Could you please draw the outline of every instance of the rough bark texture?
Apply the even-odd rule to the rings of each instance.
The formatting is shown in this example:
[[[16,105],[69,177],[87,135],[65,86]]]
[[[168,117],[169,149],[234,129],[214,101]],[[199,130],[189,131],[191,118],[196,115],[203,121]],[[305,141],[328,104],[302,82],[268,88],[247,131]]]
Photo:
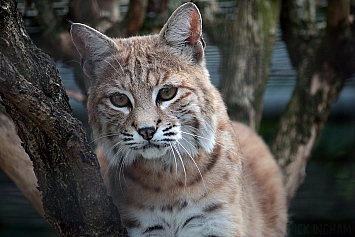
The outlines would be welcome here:
[[[283,1],[280,19],[280,24],[282,31],[282,39],[286,44],[289,55],[291,62],[294,67],[298,68],[307,52],[310,48],[312,41],[317,37],[317,33],[316,8],[316,0],[303,0],[293,1],[287,0]]]
[[[220,74],[220,91],[227,105],[229,115],[234,120],[241,121],[255,129],[259,128],[262,112],[262,100],[269,72],[273,47],[275,42],[280,8],[280,1],[276,0],[263,0],[259,1],[255,0],[241,0],[237,2],[236,12],[233,19],[228,19],[228,15],[221,15],[220,9],[215,4],[216,11],[212,7],[208,7],[214,11],[214,17],[209,20],[207,12],[203,21],[208,34],[211,35],[220,48],[222,57]]]
[[[106,194],[106,190],[101,177],[97,160],[87,141],[84,129],[79,121],[72,117],[70,106],[54,62],[33,45],[23,26],[21,18],[16,9],[16,1],[0,0],[0,91],[1,101],[5,106],[7,112],[16,124],[26,152],[32,160],[39,188],[42,193],[42,199],[45,217],[58,233],[62,236],[116,236],[120,233],[119,216],[115,207],[110,199]]]
[[[305,165],[310,156],[314,144],[329,115],[333,103],[338,97],[346,78],[355,72],[355,29],[354,24],[349,22],[349,14],[350,4],[349,0],[328,0],[328,6],[327,19],[332,19],[327,21],[327,27],[324,34],[315,39],[308,45],[307,54],[299,65],[299,69],[297,77],[297,83],[292,97],[280,121],[278,132],[275,140],[272,146],[272,150],[285,174],[285,180],[289,199],[291,199],[304,178],[304,173]],[[302,38],[296,37],[295,40]]]

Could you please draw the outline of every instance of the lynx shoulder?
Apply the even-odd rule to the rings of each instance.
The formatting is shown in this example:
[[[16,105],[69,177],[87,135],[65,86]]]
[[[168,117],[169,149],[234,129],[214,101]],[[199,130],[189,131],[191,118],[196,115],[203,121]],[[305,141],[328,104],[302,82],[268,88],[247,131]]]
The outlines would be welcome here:
[[[242,124],[230,122],[220,94],[212,85],[205,63],[204,50],[205,45],[202,36],[202,21],[198,8],[192,3],[186,3],[177,9],[171,16],[158,35],[143,36],[119,39],[112,39],[85,25],[76,23],[72,25],[71,34],[75,45],[81,57],[82,68],[91,81],[88,100],[89,121],[93,129],[95,139],[102,146],[107,165],[107,176],[109,192],[118,208],[124,225],[130,236],[164,236],[171,237],[202,236],[237,237],[248,236],[279,237],[284,236],[287,222],[285,194],[281,174],[265,143],[251,130]]]

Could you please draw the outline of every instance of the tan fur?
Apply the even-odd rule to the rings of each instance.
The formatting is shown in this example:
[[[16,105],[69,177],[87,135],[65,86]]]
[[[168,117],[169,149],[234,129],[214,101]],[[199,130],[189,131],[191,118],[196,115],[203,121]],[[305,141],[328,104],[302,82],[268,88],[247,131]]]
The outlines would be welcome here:
[[[79,24],[73,24],[71,33],[75,44],[82,58],[83,71],[91,78],[92,84],[88,100],[89,120],[97,140],[103,147],[103,155],[108,159],[107,170],[102,171],[107,178],[110,194],[119,209],[123,222],[131,236],[229,236],[233,237],[262,236],[279,237],[284,236],[287,221],[285,196],[281,174],[266,145],[252,130],[239,123],[231,123],[220,95],[210,82],[204,59],[201,19],[197,8],[190,2],[176,10],[159,35],[137,37],[113,40],[86,26]],[[177,93],[167,100],[162,100],[161,91],[177,87]],[[130,102],[121,106],[111,98],[123,98]]]
[[[255,134],[256,133],[246,126],[240,123],[232,123],[238,137],[244,162],[243,163],[243,170],[245,181],[250,188],[249,197],[250,201],[254,199],[254,203],[259,204],[260,213],[253,211],[251,214],[253,220],[257,216],[265,221],[265,225],[266,227],[262,236],[285,236],[285,226],[287,221],[285,197],[286,195],[282,179],[282,175],[275,161],[268,148],[261,138]],[[271,235],[267,232],[271,229],[275,229],[275,235]],[[252,234],[249,236],[257,236],[256,234]],[[257,228],[252,228],[253,230],[257,230]]]
[[[45,216],[44,215],[43,205],[41,199],[41,193],[38,188],[37,179],[34,172],[32,162],[22,146],[21,141],[17,133],[16,126],[9,118],[0,112],[0,167],[12,180],[18,187],[26,197],[32,204],[41,216]]]

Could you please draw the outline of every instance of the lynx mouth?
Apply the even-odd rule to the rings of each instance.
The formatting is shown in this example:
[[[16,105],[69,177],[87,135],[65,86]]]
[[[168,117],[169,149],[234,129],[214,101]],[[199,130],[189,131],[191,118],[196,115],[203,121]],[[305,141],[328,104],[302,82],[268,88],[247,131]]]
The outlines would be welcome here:
[[[145,159],[155,159],[160,158],[165,155],[168,150],[169,146],[164,144],[165,145],[159,145],[151,143],[149,143],[141,147],[136,149],[136,151],[140,153]]]
[[[162,146],[161,145],[153,144],[149,142],[149,143],[140,148],[140,149],[144,150],[154,148],[160,149]]]

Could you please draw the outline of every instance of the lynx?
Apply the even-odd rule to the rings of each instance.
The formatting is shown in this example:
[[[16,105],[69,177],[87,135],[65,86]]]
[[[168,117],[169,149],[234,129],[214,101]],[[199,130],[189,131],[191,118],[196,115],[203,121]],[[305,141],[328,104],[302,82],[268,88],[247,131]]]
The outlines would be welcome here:
[[[91,84],[88,100],[89,121],[92,127],[95,140],[101,145],[108,164],[105,174],[108,181],[108,190],[118,208],[123,224],[131,237],[142,236],[191,237],[253,237],[262,236],[279,237],[284,236],[287,222],[285,193],[281,173],[266,145],[252,130],[242,124],[230,121],[220,94],[212,84],[205,64],[204,51],[205,44],[202,38],[202,20],[198,8],[192,3],[186,3],[179,7],[168,20],[158,35],[153,35],[116,39],[112,39],[85,25],[77,23],[72,24],[71,34],[75,45],[81,57],[81,63],[84,73],[90,78]]]

